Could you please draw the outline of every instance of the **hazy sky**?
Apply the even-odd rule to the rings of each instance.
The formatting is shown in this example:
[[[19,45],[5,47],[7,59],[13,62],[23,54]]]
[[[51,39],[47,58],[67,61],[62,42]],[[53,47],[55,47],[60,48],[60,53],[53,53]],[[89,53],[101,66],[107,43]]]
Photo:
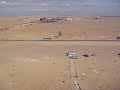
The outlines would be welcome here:
[[[79,15],[84,16],[82,15],[89,16],[120,16],[120,0],[0,0],[0,16],[16,16],[37,15],[65,15],[63,16],[70,15]]]

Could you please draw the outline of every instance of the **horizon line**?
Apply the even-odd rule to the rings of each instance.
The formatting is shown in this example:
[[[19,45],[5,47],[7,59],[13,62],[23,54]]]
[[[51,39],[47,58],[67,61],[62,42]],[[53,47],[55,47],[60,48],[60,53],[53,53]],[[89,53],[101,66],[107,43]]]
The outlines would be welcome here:
[[[108,16],[104,16],[94,15],[96,16],[90,15],[24,15],[26,16],[22,15],[20,16],[18,15],[14,16],[0,16],[1,17],[120,17],[120,16],[113,16],[115,15],[111,16],[113,15]]]

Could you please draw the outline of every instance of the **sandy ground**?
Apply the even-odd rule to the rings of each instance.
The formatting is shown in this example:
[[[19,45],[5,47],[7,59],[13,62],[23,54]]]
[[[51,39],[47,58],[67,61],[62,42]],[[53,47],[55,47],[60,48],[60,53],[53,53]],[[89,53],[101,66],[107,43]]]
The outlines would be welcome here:
[[[21,39],[35,39],[40,40],[44,38],[51,38],[54,40],[66,39],[69,40],[69,39],[76,40],[111,40],[115,40],[116,38],[116,37],[120,36],[120,18],[118,17],[101,17],[97,19],[94,19],[94,17],[70,17],[74,20],[70,21],[62,21],[50,23],[38,23],[30,24],[30,22],[34,21],[39,17],[11,17],[13,18],[7,17],[9,18],[0,18],[0,27],[8,27],[8,30],[0,31],[0,40],[7,39],[14,39],[12,40]],[[60,31],[62,32],[62,36],[58,38],[55,37],[58,36],[58,32]]]
[[[0,44],[0,90],[81,90],[76,86],[75,82],[77,82],[81,89],[82,90],[119,90],[120,88],[119,84],[120,82],[119,77],[120,79],[120,56],[116,55],[120,52],[119,42],[113,43],[113,45],[107,44],[95,45],[94,42],[90,45],[86,44],[90,42],[88,42],[84,43],[85,42],[77,42],[76,44],[72,44],[76,42],[69,42],[70,44],[65,43],[51,42],[14,42],[16,41],[10,42],[12,41],[8,42],[1,41]],[[78,59],[74,60],[69,59],[65,54],[65,53],[71,51],[72,51],[76,53],[78,57]],[[83,57],[84,53],[89,55],[89,57]],[[92,54],[96,54],[96,56],[91,56]],[[73,76],[77,74],[78,78]]]
[[[120,54],[120,41],[62,41],[33,41],[36,40],[41,40],[44,38],[52,38],[52,40],[116,40],[116,36],[120,36],[120,17],[101,17],[97,19],[93,17],[72,17],[73,21],[62,21],[50,23],[31,23],[39,17],[6,17],[4,18],[0,18],[0,90],[120,90],[120,85],[119,87],[120,79]],[[79,59],[71,59],[66,56],[66,52],[75,52]],[[56,38],[60,30],[62,32],[62,36]],[[83,57],[86,53],[89,57]],[[18,40],[27,40],[25,41],[16,41]],[[8,41],[10,40],[17,40],[15,41]],[[30,39],[32,41],[26,41]]]

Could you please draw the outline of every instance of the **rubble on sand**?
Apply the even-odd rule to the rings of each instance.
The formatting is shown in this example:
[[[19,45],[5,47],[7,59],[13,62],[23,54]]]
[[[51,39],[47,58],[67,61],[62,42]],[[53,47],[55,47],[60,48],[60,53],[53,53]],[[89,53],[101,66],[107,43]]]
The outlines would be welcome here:
[[[0,27],[0,31],[8,30],[8,28],[6,27]]]
[[[96,56],[95,52],[94,54],[90,55],[92,56]]]
[[[117,40],[120,40],[120,37],[116,37]]]
[[[94,53],[90,55],[86,54],[85,54],[81,56],[87,57],[92,56],[92,57],[97,55],[95,54],[97,53]]]
[[[120,56],[120,53],[116,54],[119,56]]]
[[[89,57],[89,55],[86,54],[84,55],[81,56],[88,57]]]

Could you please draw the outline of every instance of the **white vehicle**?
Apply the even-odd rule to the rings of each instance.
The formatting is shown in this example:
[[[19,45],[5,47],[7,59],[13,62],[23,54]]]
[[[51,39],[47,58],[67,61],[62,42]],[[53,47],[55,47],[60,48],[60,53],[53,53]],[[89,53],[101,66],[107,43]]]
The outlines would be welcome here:
[[[77,57],[75,53],[73,52],[68,52],[67,54],[66,52],[66,56],[67,56],[72,59],[77,59]]]

